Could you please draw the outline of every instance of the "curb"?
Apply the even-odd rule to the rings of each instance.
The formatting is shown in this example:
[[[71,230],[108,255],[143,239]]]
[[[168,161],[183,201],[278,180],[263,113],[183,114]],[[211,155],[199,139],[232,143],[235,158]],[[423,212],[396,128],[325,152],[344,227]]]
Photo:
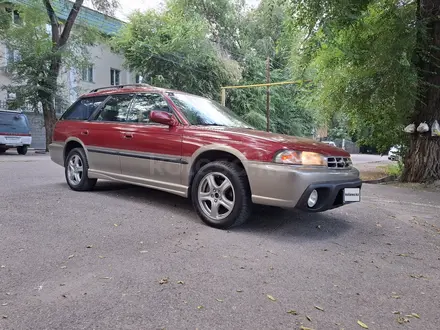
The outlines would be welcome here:
[[[374,180],[362,180],[362,183],[371,184],[378,184],[393,181],[396,179],[396,176],[387,176],[382,178]]]

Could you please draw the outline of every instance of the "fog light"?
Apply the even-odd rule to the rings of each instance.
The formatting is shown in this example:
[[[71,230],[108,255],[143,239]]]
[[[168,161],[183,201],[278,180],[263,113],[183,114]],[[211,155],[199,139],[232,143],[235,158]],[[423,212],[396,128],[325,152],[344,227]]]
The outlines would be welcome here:
[[[316,204],[318,200],[318,192],[315,190],[313,190],[308,199],[308,203],[307,201],[308,207],[313,208]]]

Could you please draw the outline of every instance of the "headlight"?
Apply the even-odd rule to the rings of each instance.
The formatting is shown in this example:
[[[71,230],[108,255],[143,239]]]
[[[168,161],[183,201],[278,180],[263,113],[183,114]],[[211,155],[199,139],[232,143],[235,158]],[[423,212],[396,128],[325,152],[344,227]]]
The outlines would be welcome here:
[[[323,166],[327,165],[325,158],[321,154],[313,152],[299,151],[289,150],[285,150],[276,154],[275,159],[274,157],[274,162],[279,163],[295,165],[306,165],[319,166]]]

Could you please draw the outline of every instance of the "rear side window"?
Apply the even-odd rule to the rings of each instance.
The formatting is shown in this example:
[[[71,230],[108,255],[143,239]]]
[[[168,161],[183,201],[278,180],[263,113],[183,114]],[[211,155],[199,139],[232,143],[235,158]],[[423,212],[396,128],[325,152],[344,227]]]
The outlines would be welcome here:
[[[15,113],[11,112],[0,112],[0,132],[6,133],[10,133],[29,134],[30,130],[29,124],[27,118],[24,114]]]
[[[63,120],[88,120],[92,114],[107,97],[108,96],[98,96],[100,97],[86,98],[81,99],[76,102],[68,109],[66,111],[61,118]]]

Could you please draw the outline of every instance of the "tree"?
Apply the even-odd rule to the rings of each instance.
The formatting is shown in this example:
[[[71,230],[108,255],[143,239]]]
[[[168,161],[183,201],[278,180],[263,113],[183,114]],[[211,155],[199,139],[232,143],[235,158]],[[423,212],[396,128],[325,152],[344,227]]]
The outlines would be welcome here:
[[[362,0],[347,2],[340,0],[321,2],[308,0],[303,2],[289,1],[289,7],[291,16],[290,27],[294,30],[301,29],[307,33],[307,37],[298,52],[302,60],[302,65],[313,77],[315,88],[312,96],[314,107],[322,109],[329,119],[336,112],[342,112],[348,116],[348,122],[355,134],[361,137],[360,142],[376,145],[382,152],[392,144],[406,141],[402,132],[402,128],[413,121],[416,125],[425,121],[431,124],[440,114],[439,72],[440,64],[440,23],[438,19],[440,12],[440,0],[422,0],[412,1],[390,0]],[[402,179],[405,181],[422,182],[440,179],[440,145],[438,139],[429,137],[425,134],[415,134],[411,136]]]
[[[95,39],[88,33],[82,33],[87,27],[78,27],[75,37],[71,38],[79,12],[83,6],[84,0],[77,0],[73,3],[55,0],[30,0],[24,5],[15,7],[20,13],[23,23],[18,25],[12,25],[5,19],[7,15],[2,13],[2,21],[1,36],[8,48],[18,52],[19,57],[11,66],[13,84],[7,88],[14,91],[25,101],[33,104],[40,103],[42,108],[46,133],[46,149],[52,141],[53,130],[57,119],[54,104],[55,98],[60,91],[59,76],[63,64],[81,63],[88,46],[92,45]],[[99,10],[110,12],[116,8],[117,4],[116,0],[96,0],[92,2],[95,8]],[[72,6],[67,19],[62,23],[58,17],[54,5]],[[46,23],[50,24],[50,31],[46,30]]]
[[[155,85],[183,90],[213,98],[218,99],[221,86],[232,81],[237,81],[240,73],[237,63],[221,55],[220,51],[209,39],[209,25],[198,15],[191,15],[180,10],[175,4],[167,8],[162,12],[150,10],[143,13],[137,12],[131,15],[129,23],[122,29],[121,33],[115,36],[112,41],[113,49],[123,54],[126,60],[126,64],[131,70],[139,72],[153,80]]]

